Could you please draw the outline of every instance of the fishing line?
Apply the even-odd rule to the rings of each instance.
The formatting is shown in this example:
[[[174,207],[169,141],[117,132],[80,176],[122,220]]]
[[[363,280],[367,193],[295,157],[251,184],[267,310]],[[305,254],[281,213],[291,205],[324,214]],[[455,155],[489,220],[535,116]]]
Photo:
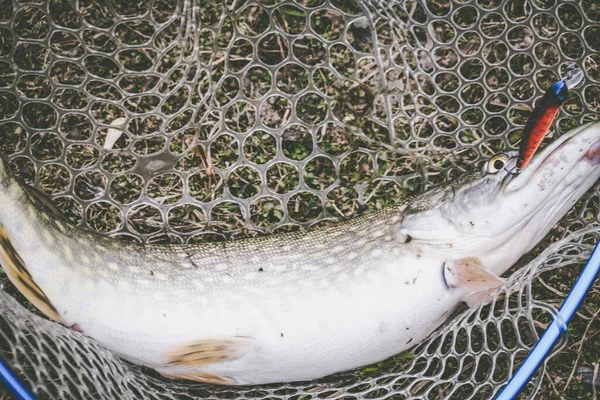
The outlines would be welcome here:
[[[598,242],[586,264],[553,321],[536,344],[521,366],[511,378],[504,388],[496,398],[496,400],[510,400],[515,398],[523,389],[548,355],[561,335],[565,335],[568,330],[568,324],[581,304],[585,296],[589,291],[600,271],[600,242]]]

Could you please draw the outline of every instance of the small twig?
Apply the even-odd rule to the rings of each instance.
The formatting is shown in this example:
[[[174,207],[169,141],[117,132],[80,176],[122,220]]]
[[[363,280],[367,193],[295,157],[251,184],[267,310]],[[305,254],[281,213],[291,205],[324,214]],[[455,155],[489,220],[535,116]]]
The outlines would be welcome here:
[[[546,370],[544,373],[546,377],[553,389],[555,394],[560,397],[561,400],[566,400],[557,389],[551,377]]]
[[[544,279],[540,277],[539,280],[540,283],[547,289],[557,295],[563,298],[564,298],[567,296],[566,294],[551,286],[545,283]]]
[[[216,175],[212,165],[212,160],[209,153],[204,150],[203,146],[198,145],[194,147],[194,153],[200,158],[208,176],[209,176],[214,180],[216,179]]]

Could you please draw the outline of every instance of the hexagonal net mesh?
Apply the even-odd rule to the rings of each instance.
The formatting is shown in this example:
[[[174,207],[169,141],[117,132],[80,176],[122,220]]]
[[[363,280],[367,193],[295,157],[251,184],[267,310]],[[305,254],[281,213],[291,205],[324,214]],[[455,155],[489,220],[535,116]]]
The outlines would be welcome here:
[[[536,99],[575,61],[585,70],[584,83],[572,91],[553,129],[554,137],[600,115],[600,6],[593,0],[563,3],[552,0],[515,1],[273,0],[163,0],[143,1],[0,1],[0,149],[21,179],[48,195],[73,222],[119,239],[153,242],[199,242],[298,229],[326,219],[339,219],[394,203],[455,177],[496,152],[515,148]],[[461,310],[423,345],[384,362],[314,382],[246,388],[226,388],[169,381],[119,359],[87,337],[33,315],[5,279],[0,296],[0,352],[42,398],[265,398],[290,399],[327,398],[491,398],[516,368],[564,297],[565,283],[555,278],[576,275],[573,266],[585,260],[597,233],[598,196],[595,188],[586,195],[535,252],[541,255],[516,273],[492,303],[477,310]],[[539,374],[527,388],[534,395],[543,380]]]

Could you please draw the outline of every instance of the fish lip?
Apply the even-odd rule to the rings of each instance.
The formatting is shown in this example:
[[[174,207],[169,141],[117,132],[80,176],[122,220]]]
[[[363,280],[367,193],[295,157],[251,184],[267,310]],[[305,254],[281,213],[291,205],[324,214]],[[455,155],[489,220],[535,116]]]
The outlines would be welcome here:
[[[573,139],[579,136],[582,131],[594,126],[600,131],[600,122],[594,121],[574,129],[566,134],[561,136],[535,156],[526,168],[514,179],[509,182],[507,189],[512,190],[517,190],[526,185],[546,163],[550,157],[566,145]],[[580,160],[585,158],[592,162],[594,166],[600,164],[600,134],[582,155]]]
[[[585,153],[584,152],[583,158],[585,158],[590,161],[592,165],[596,166],[600,164],[600,139],[599,137]]]

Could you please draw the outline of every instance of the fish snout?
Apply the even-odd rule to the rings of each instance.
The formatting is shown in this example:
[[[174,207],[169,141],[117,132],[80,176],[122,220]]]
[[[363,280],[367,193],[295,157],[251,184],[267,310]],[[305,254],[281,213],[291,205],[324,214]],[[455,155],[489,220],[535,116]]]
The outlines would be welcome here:
[[[595,166],[600,164],[600,121],[592,124],[587,124],[575,129],[557,140],[557,145],[539,156],[541,160],[539,167],[543,168],[544,166],[549,164],[553,167],[558,167],[566,170],[580,166],[586,168],[580,161],[589,161],[588,165]]]
[[[552,191],[569,189],[574,190],[578,187],[588,187],[600,177],[600,170],[597,165],[600,165],[600,123],[594,123],[585,125],[577,129],[575,133],[546,158],[540,168],[540,177],[537,181],[539,185],[544,186]],[[544,181],[547,185],[543,185]]]
[[[576,129],[572,137],[567,140],[566,144],[576,147],[577,159],[590,161],[593,166],[600,164],[600,122],[587,124]]]
[[[508,184],[506,191],[514,193],[531,188],[537,188],[539,192],[546,192],[550,189],[555,190],[561,190],[570,185],[579,183],[584,184],[590,180],[597,180],[599,171],[597,167],[600,163],[600,121],[581,126],[561,136],[537,155],[522,173]]]

